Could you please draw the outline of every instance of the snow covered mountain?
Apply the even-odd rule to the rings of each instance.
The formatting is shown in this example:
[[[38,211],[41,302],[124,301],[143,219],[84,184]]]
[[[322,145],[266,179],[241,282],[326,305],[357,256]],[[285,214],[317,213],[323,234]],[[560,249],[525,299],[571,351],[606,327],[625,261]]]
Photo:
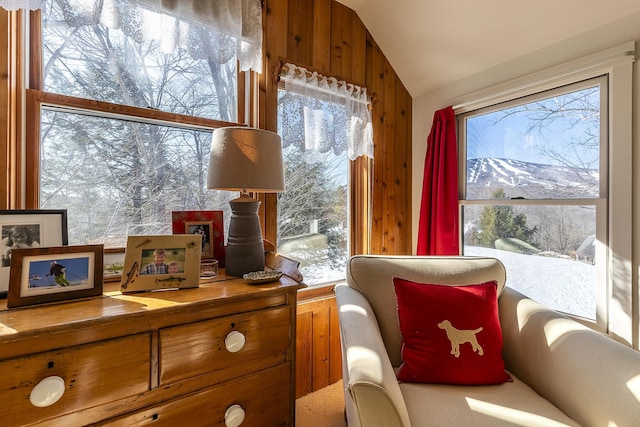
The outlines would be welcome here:
[[[525,162],[511,159],[491,158],[479,158],[467,160],[467,198],[472,199],[479,199],[490,198],[494,191],[501,188],[505,191],[507,198],[539,199],[544,198],[591,198],[598,197],[599,175],[598,170],[590,169],[585,169]]]

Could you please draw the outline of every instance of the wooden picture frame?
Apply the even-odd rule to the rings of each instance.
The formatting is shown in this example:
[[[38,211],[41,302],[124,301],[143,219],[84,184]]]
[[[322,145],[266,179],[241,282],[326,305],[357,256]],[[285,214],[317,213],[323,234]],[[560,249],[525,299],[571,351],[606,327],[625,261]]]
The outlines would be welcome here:
[[[15,249],[64,246],[68,245],[67,210],[0,210],[0,230],[1,234],[0,247],[0,298],[7,297],[10,275],[11,253]]]
[[[69,246],[41,248],[17,249],[13,250],[10,271],[10,279],[7,304],[8,308],[30,305],[63,301],[80,298],[92,297],[101,295],[103,291],[103,245],[86,245],[82,246]]]
[[[210,211],[172,211],[172,234],[187,234],[189,231],[189,226],[196,226],[200,224],[210,224],[210,232],[209,241],[212,245],[210,251],[203,252],[202,259],[207,259],[209,258],[218,260],[220,267],[224,267],[225,256],[224,237],[224,230],[223,211],[217,210]]]
[[[179,235],[128,236],[124,262],[124,267],[121,279],[121,292],[126,293],[172,289],[193,288],[199,286],[199,278],[202,242],[202,236],[198,234],[183,234]]]
[[[122,272],[124,268],[125,248],[105,248],[103,257],[104,261],[103,266],[103,282],[119,282],[122,276]]]

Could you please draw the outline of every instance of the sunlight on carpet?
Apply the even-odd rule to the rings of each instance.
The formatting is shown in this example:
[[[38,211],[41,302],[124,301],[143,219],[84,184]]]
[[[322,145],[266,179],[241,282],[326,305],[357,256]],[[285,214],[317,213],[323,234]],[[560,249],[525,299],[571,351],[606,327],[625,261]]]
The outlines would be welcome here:
[[[344,417],[344,398],[342,384],[341,380],[329,386],[304,396],[296,400],[296,427],[345,427],[346,423]]]

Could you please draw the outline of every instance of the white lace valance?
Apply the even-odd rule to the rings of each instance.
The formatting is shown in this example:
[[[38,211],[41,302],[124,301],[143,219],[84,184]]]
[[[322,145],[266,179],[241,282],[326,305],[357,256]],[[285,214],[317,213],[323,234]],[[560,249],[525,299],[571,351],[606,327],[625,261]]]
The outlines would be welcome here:
[[[110,28],[120,28],[128,35],[137,40],[159,40],[165,52],[171,52],[178,46],[190,52],[196,51],[191,44],[190,32],[196,30],[190,27],[192,22],[203,26],[210,32],[213,46],[217,46],[217,51],[210,58],[220,63],[225,63],[235,54],[240,64],[240,71],[252,69],[258,72],[262,71],[262,13],[260,0],[129,0],[125,1],[113,0],[94,1],[86,0],[60,0],[64,2],[65,19],[70,26],[88,25],[99,23]],[[0,6],[8,10],[16,10],[21,8],[35,10],[46,6],[46,0],[0,0]]]
[[[372,125],[366,88],[359,87],[331,77],[328,78],[319,74],[291,64],[284,64],[280,76],[284,84],[284,93],[279,97],[280,120],[280,131],[284,146],[295,145],[305,152],[311,151],[321,153],[332,151],[336,154],[343,153],[346,149],[349,160],[354,160],[363,154],[373,159]]]

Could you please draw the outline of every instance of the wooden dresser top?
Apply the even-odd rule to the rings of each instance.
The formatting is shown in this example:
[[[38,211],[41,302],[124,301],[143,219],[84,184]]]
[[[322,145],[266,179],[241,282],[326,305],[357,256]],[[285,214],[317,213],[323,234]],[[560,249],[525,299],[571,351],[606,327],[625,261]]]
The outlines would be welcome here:
[[[284,276],[276,282],[254,285],[248,284],[246,280],[225,275],[223,269],[215,282],[201,283],[198,288],[123,294],[119,291],[119,283],[105,283],[103,296],[98,297],[11,309],[7,309],[5,300],[0,300],[0,359],[64,346],[145,332],[180,322],[189,322],[225,314],[230,311],[252,310],[259,306],[264,307],[282,305],[290,303],[288,295],[306,286]]]

